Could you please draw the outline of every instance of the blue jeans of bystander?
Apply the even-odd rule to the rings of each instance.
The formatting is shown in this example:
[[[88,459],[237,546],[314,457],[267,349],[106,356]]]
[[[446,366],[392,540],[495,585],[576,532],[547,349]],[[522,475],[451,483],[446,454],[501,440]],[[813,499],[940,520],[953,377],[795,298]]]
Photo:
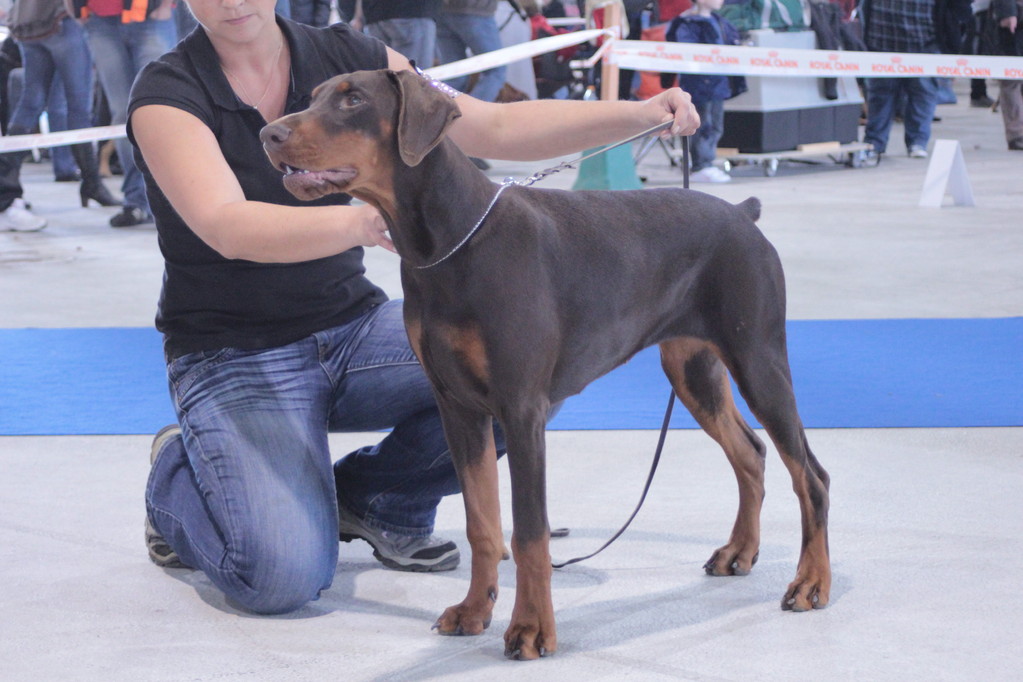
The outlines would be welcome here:
[[[366,33],[378,39],[410,60],[414,60],[420,68],[427,69],[434,66],[437,28],[433,19],[426,17],[414,17],[412,18],[395,18],[372,23],[366,26]]]
[[[891,128],[894,120],[896,103],[900,89],[906,92],[906,102],[903,116],[905,144],[907,151],[912,147],[926,148],[931,136],[931,126],[937,104],[937,83],[935,78],[870,78],[866,80],[868,116],[863,141],[871,144],[878,153],[886,152]]]
[[[8,133],[12,135],[26,134],[34,130],[50,96],[52,84],[58,76],[63,83],[67,109],[67,125],[73,129],[91,127],[92,83],[92,64],[88,47],[83,38],[81,26],[74,19],[66,18],[61,21],[60,31],[49,37],[21,44],[24,72],[23,87],[17,105],[12,114]],[[0,156],[0,210],[6,210],[16,198],[22,196],[20,177],[21,160],[26,152],[15,152]]]
[[[699,129],[692,135],[692,171],[696,172],[713,165],[716,158],[718,143],[723,134],[724,114],[724,100],[711,100],[695,105],[701,122]]]
[[[467,48],[474,56],[501,48],[502,44],[496,22],[493,16],[484,16],[445,12],[441,12],[437,18],[437,51],[440,63],[445,64],[465,59]],[[478,99],[491,102],[495,101],[506,80],[506,66],[501,66],[481,72],[479,78],[469,94]],[[448,85],[464,92],[470,78],[466,76],[447,80]]]
[[[111,114],[111,125],[125,124],[130,90],[136,76],[144,66],[171,49],[176,42],[176,27],[173,19],[159,20],[149,19],[143,22],[122,23],[120,16],[107,17],[91,16],[83,23],[102,87],[107,98]],[[123,137],[116,141],[118,157],[124,172],[122,187],[125,205],[149,211],[142,174],[135,165],[131,143]]]

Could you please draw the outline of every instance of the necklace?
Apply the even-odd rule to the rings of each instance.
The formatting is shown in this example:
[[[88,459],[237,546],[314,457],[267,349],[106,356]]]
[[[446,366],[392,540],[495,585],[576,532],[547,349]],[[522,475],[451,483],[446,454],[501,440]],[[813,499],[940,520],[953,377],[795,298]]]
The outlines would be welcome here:
[[[284,38],[282,37],[276,53],[269,77],[262,95],[251,106],[258,110],[260,105],[267,95],[275,77],[277,68],[284,44]],[[226,75],[237,84],[246,103],[251,103],[252,99],[241,80],[224,65],[222,64],[222,68]]]

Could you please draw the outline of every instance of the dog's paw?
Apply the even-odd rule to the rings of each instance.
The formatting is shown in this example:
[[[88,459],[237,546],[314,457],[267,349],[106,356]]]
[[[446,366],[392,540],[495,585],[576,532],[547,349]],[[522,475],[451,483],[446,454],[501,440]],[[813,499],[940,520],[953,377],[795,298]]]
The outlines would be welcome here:
[[[518,623],[512,622],[505,634],[505,656],[512,659],[521,660],[534,660],[539,658],[553,655],[556,651],[557,645],[556,636],[552,624],[549,631],[538,624]]]
[[[459,604],[446,609],[433,625],[432,629],[442,635],[451,636],[473,636],[482,634],[489,626],[491,622],[493,604],[497,595],[492,593],[484,605],[475,605],[468,599]]]
[[[824,608],[828,605],[830,596],[830,576],[826,579],[815,577],[801,578],[798,574],[796,580],[791,583],[782,599],[781,604],[782,609],[800,612]]]
[[[729,545],[717,549],[703,567],[707,574],[713,576],[744,576],[749,574],[756,563],[760,554],[756,551],[742,550]]]

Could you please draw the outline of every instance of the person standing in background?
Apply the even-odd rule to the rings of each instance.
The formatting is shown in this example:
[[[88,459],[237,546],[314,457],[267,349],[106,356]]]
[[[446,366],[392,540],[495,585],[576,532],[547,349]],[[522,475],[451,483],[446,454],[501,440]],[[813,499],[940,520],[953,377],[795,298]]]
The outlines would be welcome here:
[[[440,8],[440,0],[340,0],[339,7],[341,14],[351,18],[349,23],[398,52],[424,69],[432,67],[435,59],[437,28],[435,21]]]
[[[82,21],[100,81],[111,111],[111,125],[126,124],[129,95],[133,81],[144,66],[171,49],[177,41],[177,32],[173,15],[174,0],[68,0],[71,4],[72,14]],[[153,222],[145,190],[144,179],[134,163],[132,146],[125,137],[116,141],[118,158],[124,171],[122,187],[124,206],[123,211],[110,219],[111,227],[128,227]]]
[[[19,42],[25,72],[24,85],[7,130],[10,135],[30,134],[34,131],[41,114],[45,109],[56,75],[60,74],[68,111],[68,122],[71,128],[82,129],[91,127],[92,62],[81,28],[70,16],[61,0],[19,0],[11,9],[9,24],[12,34]],[[1,221],[9,230],[40,229],[46,221],[31,214],[21,198],[20,170],[27,151],[17,151],[0,156],[0,205],[3,215]],[[72,150],[82,174],[80,196],[83,208],[91,199],[103,206],[119,205],[100,180],[94,148],[91,142],[73,145]]]
[[[995,33],[993,43],[994,49],[1000,54],[1011,56],[1023,56],[1023,0],[992,0],[990,12],[990,29]],[[999,104],[1002,113],[1008,150],[1023,151],[1023,80],[1000,80]]]
[[[437,51],[440,64],[445,64],[465,59],[468,52],[476,55],[500,49],[502,45],[496,21],[494,17],[497,7],[497,0],[443,0],[441,11],[437,18]],[[506,79],[506,67],[502,65],[482,72],[470,90],[465,89],[469,86],[469,76],[464,76],[445,81],[457,90],[467,92],[474,98],[488,102],[494,102]]]
[[[924,159],[928,157],[927,147],[931,136],[931,126],[938,99],[938,82],[932,77],[914,78],[866,78],[867,108],[867,120],[863,141],[872,145],[874,154],[885,154],[896,111],[896,103],[901,90],[906,96],[904,119],[906,152],[910,158]],[[864,0],[860,8],[863,25],[864,40],[869,50],[879,52],[914,53],[939,53],[939,46],[935,23],[935,0]]]

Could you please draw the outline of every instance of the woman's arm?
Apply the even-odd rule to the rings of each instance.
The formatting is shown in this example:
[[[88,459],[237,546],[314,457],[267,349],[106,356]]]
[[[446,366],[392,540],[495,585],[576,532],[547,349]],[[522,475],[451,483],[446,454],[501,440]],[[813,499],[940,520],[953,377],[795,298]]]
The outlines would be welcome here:
[[[691,135],[700,127],[699,117],[688,94],[676,87],[644,102],[624,101],[593,102],[573,100],[539,100],[502,104],[483,102],[463,94],[456,99],[463,115],[452,126],[450,135],[465,153],[479,157],[521,161],[547,159],[618,141],[659,124],[675,119],[671,134]],[[388,49],[389,67],[395,70],[412,68],[401,54]]]
[[[331,256],[357,246],[379,245],[393,250],[382,217],[370,206],[293,207],[247,200],[234,172],[227,163],[212,132],[196,116],[164,104],[139,107],[132,115],[132,127],[136,141],[154,178],[179,215],[204,242],[226,258],[266,262],[299,262]]]

